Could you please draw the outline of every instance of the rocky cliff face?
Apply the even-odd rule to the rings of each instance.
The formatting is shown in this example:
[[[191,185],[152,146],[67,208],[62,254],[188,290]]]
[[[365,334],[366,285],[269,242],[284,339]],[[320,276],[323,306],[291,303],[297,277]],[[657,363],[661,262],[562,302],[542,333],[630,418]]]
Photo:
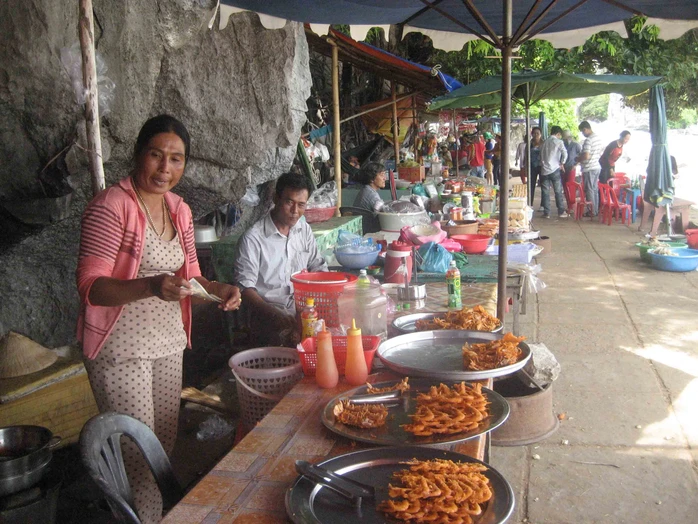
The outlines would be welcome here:
[[[235,14],[223,30],[207,28],[215,4],[213,0],[161,0],[153,2],[94,0],[97,51],[108,67],[107,76],[117,85],[110,113],[102,119],[102,136],[108,185],[130,172],[133,143],[142,123],[150,116],[165,112],[182,119],[192,135],[192,154],[185,175],[177,190],[191,206],[195,216],[201,216],[226,203],[239,201],[248,186],[275,179],[291,165],[310,93],[307,45],[301,24],[290,23],[278,30],[266,30],[253,13]],[[77,42],[77,4],[68,0],[9,0],[0,6],[0,202],[42,193],[37,177],[45,164],[62,149],[69,148],[60,168],[44,171],[65,179],[75,192],[66,220],[43,227],[25,229],[26,239],[5,245],[0,253],[0,287],[4,290],[0,308],[0,335],[11,328],[50,346],[72,342],[78,306],[74,275],[79,238],[79,218],[91,193],[84,152],[84,123],[73,89],[61,62],[61,51]],[[12,219],[4,210],[0,215],[3,232],[12,230]],[[248,222],[264,211],[258,208],[243,218]]]

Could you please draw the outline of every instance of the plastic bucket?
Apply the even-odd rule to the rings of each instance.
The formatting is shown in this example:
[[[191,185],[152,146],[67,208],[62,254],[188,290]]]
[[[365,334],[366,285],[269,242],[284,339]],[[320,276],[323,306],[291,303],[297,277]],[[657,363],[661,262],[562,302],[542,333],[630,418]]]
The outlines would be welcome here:
[[[302,366],[296,350],[291,348],[277,347],[263,347],[243,351],[232,356],[228,361],[236,381],[236,386],[242,420],[244,425],[249,429],[253,428],[258,422],[264,418],[293,386],[303,378]]]

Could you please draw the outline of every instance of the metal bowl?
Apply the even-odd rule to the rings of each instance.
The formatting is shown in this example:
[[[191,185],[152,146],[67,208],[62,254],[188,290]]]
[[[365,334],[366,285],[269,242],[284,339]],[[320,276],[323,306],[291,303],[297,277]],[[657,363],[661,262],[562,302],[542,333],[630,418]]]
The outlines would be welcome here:
[[[416,325],[417,320],[430,320],[445,315],[445,313],[417,313],[415,314],[404,315],[393,320],[392,324],[395,329],[401,333],[406,334],[418,332]],[[501,322],[499,326],[491,331],[493,333],[500,333],[503,329],[503,325]]]

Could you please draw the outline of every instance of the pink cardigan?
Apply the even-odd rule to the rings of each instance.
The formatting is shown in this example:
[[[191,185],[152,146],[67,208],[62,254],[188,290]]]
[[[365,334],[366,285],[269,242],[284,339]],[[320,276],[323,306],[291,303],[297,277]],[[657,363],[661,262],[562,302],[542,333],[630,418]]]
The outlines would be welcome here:
[[[92,285],[97,278],[110,277],[127,280],[136,278],[143,253],[146,219],[138,204],[131,181],[128,177],[98,194],[88,205],[83,215],[79,256],[76,275],[81,304],[76,335],[82,343],[85,356],[94,359],[108,338],[123,310],[123,306],[112,307],[91,305],[88,297]],[[169,192],[165,195],[185,256],[185,263],[176,275],[188,280],[201,274],[196,254],[191,210],[181,197]],[[187,334],[188,346],[191,347],[191,299],[181,300],[183,323]]]

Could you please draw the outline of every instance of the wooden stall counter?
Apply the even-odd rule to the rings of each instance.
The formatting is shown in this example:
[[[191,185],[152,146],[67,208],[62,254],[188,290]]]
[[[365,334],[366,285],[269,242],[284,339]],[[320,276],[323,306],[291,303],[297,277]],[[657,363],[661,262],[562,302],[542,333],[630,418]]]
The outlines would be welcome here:
[[[377,446],[359,443],[337,435],[325,428],[321,421],[321,412],[331,399],[342,392],[352,388],[342,379],[336,388],[324,390],[317,386],[313,377],[306,377],[293,388],[259,424],[227,454],[219,462],[166,516],[163,522],[168,524],[227,523],[288,523],[285,508],[285,493],[296,478],[295,461],[300,460],[316,463],[346,453]],[[462,294],[465,308],[481,304],[492,313],[496,302],[496,283],[463,285]],[[445,283],[428,283],[426,306],[422,311],[446,311],[446,287]],[[465,442],[451,445],[449,449],[483,460],[486,448],[486,435]],[[370,376],[369,381],[373,383],[390,380],[400,381],[400,376],[384,371]],[[482,382],[487,387],[492,388],[491,380]]]

